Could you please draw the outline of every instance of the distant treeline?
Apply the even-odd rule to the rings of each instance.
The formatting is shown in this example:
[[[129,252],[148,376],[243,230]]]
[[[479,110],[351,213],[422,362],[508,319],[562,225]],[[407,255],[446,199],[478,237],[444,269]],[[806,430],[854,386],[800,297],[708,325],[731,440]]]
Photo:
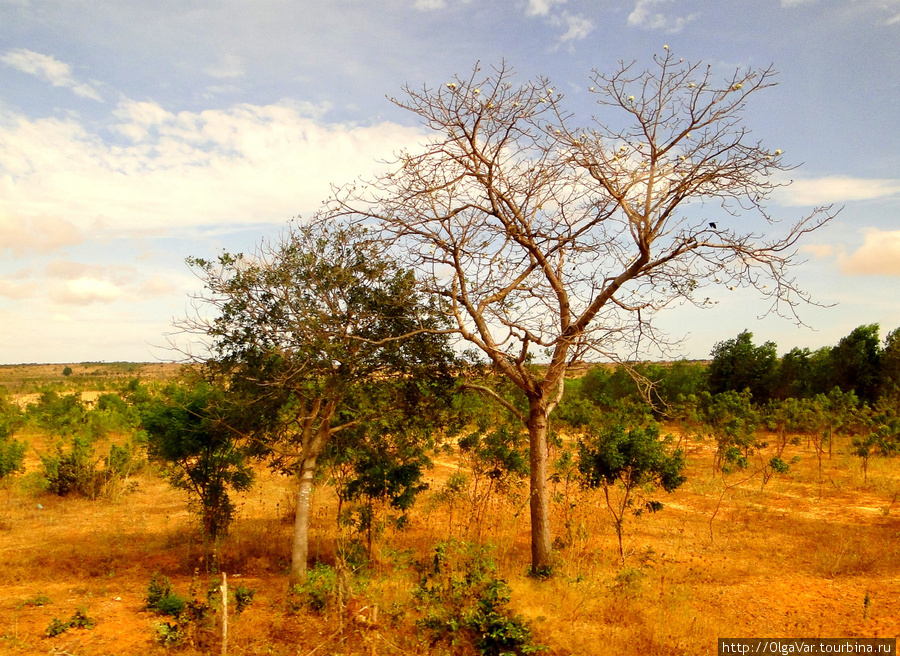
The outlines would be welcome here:
[[[751,332],[746,330],[735,337],[715,344],[709,362],[679,361],[668,363],[642,363],[613,367],[595,366],[575,385],[580,395],[598,406],[613,407],[625,400],[642,401],[648,398],[664,405],[677,403],[682,399],[707,392],[712,395],[749,390],[753,403],[760,404],[792,398],[802,399],[828,393],[837,388],[846,393],[853,393],[860,401],[872,404],[880,398],[895,393],[900,385],[900,329],[892,330],[882,342],[878,323],[859,326],[833,346],[827,346],[814,351],[796,347],[779,357],[777,344],[770,341],[756,346]]]

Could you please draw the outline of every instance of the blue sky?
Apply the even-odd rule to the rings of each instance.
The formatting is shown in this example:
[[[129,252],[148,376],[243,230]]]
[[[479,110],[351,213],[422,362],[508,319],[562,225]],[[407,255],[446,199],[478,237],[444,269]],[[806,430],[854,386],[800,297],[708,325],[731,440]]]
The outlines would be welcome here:
[[[141,0],[0,0],[0,363],[172,359],[164,335],[190,309],[189,297],[200,285],[183,262],[186,256],[209,257],[224,249],[248,252],[260,239],[276,236],[290,218],[315,212],[330,186],[378,171],[378,161],[427,138],[413,117],[388,101],[405,85],[437,85],[474,67],[508,61],[523,80],[543,74],[566,94],[565,104],[586,123],[596,109],[587,90],[591,69],[610,73],[621,59],[646,66],[664,44],[687,61],[703,60],[725,76],[738,67],[775,67],[780,85],[755,96],[744,118],[754,135],[798,166],[793,184],[774,198],[770,210],[789,221],[830,202],[844,208],[834,222],[804,242],[807,262],[795,271],[802,286],[827,307],[800,308],[808,328],[774,317],[758,319],[764,308],[749,291],[713,291],[721,302],[713,309],[675,308],[660,317],[669,333],[685,336],[683,356],[705,358],[715,342],[751,329],[757,342],[775,340],[780,350],[831,345],[862,323],[881,323],[883,335],[900,323],[900,0],[497,0],[252,0]]]

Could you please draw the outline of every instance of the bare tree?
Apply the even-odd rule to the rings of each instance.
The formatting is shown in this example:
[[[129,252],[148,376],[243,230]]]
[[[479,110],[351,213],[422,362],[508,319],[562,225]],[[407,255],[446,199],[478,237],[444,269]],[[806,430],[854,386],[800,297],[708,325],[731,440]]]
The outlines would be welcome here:
[[[820,208],[783,229],[763,206],[786,169],[781,153],[752,140],[741,119],[748,96],[773,85],[771,69],[741,71],[717,82],[709,67],[683,62],[666,49],[645,72],[623,63],[612,76],[594,72],[591,89],[602,113],[587,127],[576,127],[557,90],[544,78],[514,85],[514,72],[504,64],[485,75],[477,66],[469,78],[458,77],[439,87],[405,88],[405,97],[393,102],[414,113],[435,136],[419,153],[400,152],[391,172],[368,182],[339,189],[322,218],[348,215],[371,226],[442,301],[460,336],[478,349],[528,397],[529,412],[520,415],[530,435],[532,568],[536,574],[550,570],[551,542],[547,481],[549,417],[561,398],[566,371],[575,360],[633,354],[650,344],[664,350],[673,344],[653,326],[656,312],[674,302],[714,305],[701,292],[706,285],[751,286],[772,301],[772,311],[795,317],[795,306],[807,300],[790,275],[799,238],[832,218],[831,208]],[[543,368],[525,366],[536,354],[547,360]]]

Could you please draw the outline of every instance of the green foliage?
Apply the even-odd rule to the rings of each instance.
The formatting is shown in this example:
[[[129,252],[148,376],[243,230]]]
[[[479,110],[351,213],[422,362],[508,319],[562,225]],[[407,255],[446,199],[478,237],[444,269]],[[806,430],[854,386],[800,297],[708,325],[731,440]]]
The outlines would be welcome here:
[[[292,596],[296,603],[315,612],[323,612],[335,602],[338,591],[339,580],[336,572],[332,567],[318,562],[314,568],[307,573],[306,579],[303,583],[292,586],[291,591]]]
[[[669,455],[667,448],[672,436],[661,439],[658,426],[636,427],[629,430],[620,424],[596,432],[590,432],[579,442],[578,467],[585,487],[594,488],[619,484],[631,490],[649,485],[658,485],[668,492],[672,492],[687,479],[681,474],[685,464],[683,454],[679,449]]]
[[[671,435],[661,440],[658,427],[654,424],[643,427],[635,427],[627,430],[621,423],[589,431],[579,443],[578,466],[582,484],[587,488],[603,488],[607,509],[613,518],[618,540],[620,561],[625,564],[625,552],[623,539],[625,517],[628,510],[637,517],[645,512],[654,513],[663,508],[661,503],[647,496],[658,486],[671,493],[687,479],[682,474],[685,464],[683,453],[679,450],[669,453],[668,446],[671,441]]]
[[[69,623],[61,621],[57,618],[53,618],[45,631],[45,635],[48,637],[55,637],[67,631],[70,627]]]
[[[156,625],[156,638],[158,643],[166,647],[177,646],[186,640],[186,633],[183,626],[176,622],[165,622]]]
[[[890,395],[900,392],[900,329],[895,329],[888,334],[885,339],[881,355],[881,391],[883,395]]]
[[[521,478],[529,472],[528,464],[527,445],[520,425],[504,423],[493,427],[475,430],[459,440],[460,450],[469,463],[474,476],[485,476],[501,486],[507,484],[509,480]]]
[[[6,435],[0,434],[0,480],[12,474],[24,472],[24,458],[27,447],[26,443],[13,440]]]
[[[481,655],[493,656],[536,653],[546,648],[534,644],[531,633],[524,620],[508,611],[510,592],[508,585],[497,576],[496,564],[490,557],[488,547],[452,541],[440,543],[435,549],[433,557],[418,564],[420,579],[412,594],[417,601],[416,609],[421,617],[415,622],[432,648],[439,644],[454,645],[468,644],[475,647]]]
[[[66,453],[60,444],[56,446],[56,456],[40,455],[49,491],[60,496],[64,496],[70,493],[75,493],[92,498],[96,497],[98,490],[98,478],[96,474],[92,448],[86,439],[77,436],[72,439],[70,448]]]
[[[778,379],[778,357],[775,343],[769,341],[758,347],[753,344],[751,332],[745,330],[733,339],[717,343],[711,353],[713,358],[707,370],[707,391],[714,395],[726,392],[741,392],[749,390],[754,401],[761,404],[772,398]]]
[[[45,632],[46,637],[55,637],[65,632],[71,628],[76,628],[93,629],[96,623],[93,619],[89,617],[84,609],[78,609],[68,621],[64,622],[56,618],[52,619]]]
[[[198,500],[204,533],[214,539],[224,534],[233,517],[234,509],[228,493],[229,489],[240,491],[248,489],[253,482],[253,473],[248,463],[245,449],[240,446],[233,425],[239,425],[241,409],[235,407],[224,392],[204,382],[198,382],[192,387],[175,384],[168,385],[159,397],[144,405],[142,423],[148,437],[148,452],[151,457],[167,466],[165,473],[173,486],[186,490]]]
[[[46,390],[41,393],[37,402],[27,406],[25,413],[27,419],[39,428],[61,436],[72,436],[84,430],[87,423],[87,409],[78,393],[62,395],[52,390]]]
[[[254,455],[267,458],[274,469],[301,474],[301,486],[308,486],[327,444],[339,433],[351,430],[356,437],[380,435],[393,440],[430,440],[430,432],[446,422],[436,409],[452,396],[456,358],[444,333],[447,322],[435,299],[422,292],[413,271],[397,268],[396,258],[386,256],[384,243],[371,238],[364,228],[330,223],[291,226],[276,242],[262,244],[252,258],[225,252],[214,261],[195,258],[187,260],[203,279],[214,318],[184,321],[186,331],[202,334],[210,343],[209,375],[221,378],[230,393],[243,399],[242,416],[248,420],[242,433],[252,438]],[[397,467],[356,478],[358,494],[408,506],[416,490],[417,466],[402,456]],[[292,572],[298,578],[305,566],[306,525],[296,525]],[[353,452],[365,457],[372,452],[371,444],[358,444]],[[297,515],[308,517],[306,495]]]
[[[670,363],[637,363],[612,367],[604,365],[593,366],[579,381],[574,392],[568,392],[554,415],[557,420],[574,427],[582,427],[596,420],[596,408],[620,414],[612,423],[626,421],[625,415],[671,414],[674,406],[682,402],[689,396],[700,394],[706,387],[706,366],[699,362],[677,361]],[[629,419],[627,423],[637,420]]]
[[[882,352],[878,324],[871,324],[857,327],[831,350],[830,356],[833,379],[831,383],[845,392],[855,392],[860,399],[866,402],[874,402],[880,389]]]
[[[62,373],[63,377],[68,377],[72,375],[73,371],[71,367],[67,365],[63,368]]]
[[[186,641],[198,642],[198,638],[210,632],[211,628],[209,617],[212,610],[212,601],[218,590],[218,585],[211,580],[204,599],[199,596],[199,579],[195,573],[188,596],[184,597],[177,593],[168,578],[158,573],[154,574],[150,581],[145,599],[145,608],[159,615],[173,617],[174,621],[157,624],[157,642],[166,646],[174,646]]]
[[[145,599],[145,609],[149,610],[158,614],[177,617],[187,608],[187,600],[176,592],[168,578],[157,573],[152,576]]]
[[[717,443],[716,466],[724,468],[731,464],[744,468],[748,466],[750,454],[766,445],[757,439],[757,432],[761,419],[758,411],[752,402],[752,394],[748,388],[740,392],[730,390],[714,395],[705,392],[700,399],[700,416],[704,426],[711,434]]]
[[[85,609],[78,609],[73,615],[69,623],[70,627],[92,629],[95,625],[95,621],[87,616]]]
[[[36,607],[42,607],[52,603],[51,598],[45,593],[39,593],[34,596],[16,604],[16,609],[19,610],[27,606]]]
[[[233,592],[235,601],[235,610],[239,615],[251,605],[256,593],[255,589],[248,588],[242,583],[233,588]]]
[[[95,458],[93,448],[87,438],[77,435],[72,438],[69,450],[65,450],[61,444],[56,446],[54,455],[40,454],[47,490],[60,496],[76,494],[93,499],[105,495],[110,495],[119,490],[118,485],[134,472],[141,464],[137,446],[132,442],[128,442],[123,445],[110,445],[109,455],[104,458]],[[102,461],[105,467],[98,467]]]

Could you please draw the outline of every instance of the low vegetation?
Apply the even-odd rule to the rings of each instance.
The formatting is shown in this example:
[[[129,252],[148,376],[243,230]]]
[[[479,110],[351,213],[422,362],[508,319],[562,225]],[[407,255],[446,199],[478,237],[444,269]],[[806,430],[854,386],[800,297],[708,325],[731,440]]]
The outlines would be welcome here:
[[[898,636],[900,627],[893,603],[900,594],[897,525],[900,476],[894,456],[898,447],[898,397],[885,381],[866,402],[849,386],[789,396],[710,388],[707,363],[642,364],[637,384],[624,367],[596,367],[570,382],[552,431],[550,489],[555,560],[545,579],[528,571],[527,444],[508,409],[462,390],[454,391],[454,431],[407,433],[405,443],[369,430],[336,436],[314,481],[306,581],[289,581],[297,477],[247,442],[209,438],[228,416],[217,396],[189,377],[142,378],[95,377],[102,390],[56,387],[2,394],[0,512],[0,650],[9,654],[62,653],[96,654],[213,653],[221,648],[222,572],[228,576],[229,651],[236,654],[353,653],[458,654],[708,654],[719,636]],[[226,485],[228,503],[222,515],[221,497],[205,492],[212,483]],[[640,382],[659,397],[654,407],[642,402]]]

